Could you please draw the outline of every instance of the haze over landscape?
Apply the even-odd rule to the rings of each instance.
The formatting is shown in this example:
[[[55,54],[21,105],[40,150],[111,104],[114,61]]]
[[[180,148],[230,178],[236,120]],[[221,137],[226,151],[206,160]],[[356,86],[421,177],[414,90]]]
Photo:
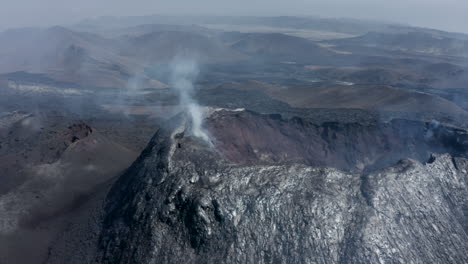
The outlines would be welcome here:
[[[233,1],[114,1],[2,0],[0,12],[0,264],[175,263],[468,263],[468,62],[468,3],[461,1],[382,1],[372,0],[288,1],[245,0]]]
[[[444,1],[434,0],[396,0],[392,1],[380,0],[356,0],[352,1],[334,0],[322,1],[292,0],[288,1],[270,0],[259,0],[249,1],[245,0],[231,1],[202,0],[198,1],[180,0],[175,1],[159,0],[140,0],[136,1],[114,0],[103,0],[99,1],[85,0],[80,1],[64,0],[46,0],[42,1],[28,0],[19,0],[15,1],[1,0],[2,7],[0,11],[0,28],[45,25],[68,24],[91,17],[108,16],[133,16],[157,14],[168,15],[196,15],[267,16],[309,16],[351,18],[409,24],[422,27],[429,27],[451,31],[468,33],[466,27],[468,20],[466,13],[468,9],[468,2],[461,0],[448,0]]]

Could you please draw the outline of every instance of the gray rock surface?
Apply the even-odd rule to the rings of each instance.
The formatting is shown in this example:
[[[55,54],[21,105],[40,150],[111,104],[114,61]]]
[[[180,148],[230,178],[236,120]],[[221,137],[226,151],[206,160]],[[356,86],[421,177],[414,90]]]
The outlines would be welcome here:
[[[290,162],[258,165],[234,164],[223,158],[222,154],[205,143],[186,134],[185,127],[174,126],[159,130],[141,156],[116,183],[108,195],[96,256],[96,263],[468,263],[468,160],[447,154],[434,154],[426,164],[407,158],[386,169],[367,173],[345,171]]]

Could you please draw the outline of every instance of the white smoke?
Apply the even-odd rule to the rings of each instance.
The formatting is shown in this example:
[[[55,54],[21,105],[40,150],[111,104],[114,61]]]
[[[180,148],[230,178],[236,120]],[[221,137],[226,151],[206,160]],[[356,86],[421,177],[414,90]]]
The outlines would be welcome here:
[[[178,92],[180,99],[180,105],[184,111],[188,114],[191,122],[191,133],[195,136],[209,143],[210,142],[208,134],[203,128],[202,124],[203,118],[203,110],[193,98],[194,88],[193,82],[199,74],[199,70],[196,60],[175,58],[171,65],[171,86]]]
[[[438,127],[439,129],[440,124],[441,123],[436,120],[432,120],[429,125],[429,127],[424,136],[425,139],[428,140],[433,138],[435,133],[435,131]]]

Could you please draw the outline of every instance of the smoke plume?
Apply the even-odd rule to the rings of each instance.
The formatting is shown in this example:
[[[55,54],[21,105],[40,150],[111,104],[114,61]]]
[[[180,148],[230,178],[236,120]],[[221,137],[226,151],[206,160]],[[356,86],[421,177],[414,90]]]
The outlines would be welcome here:
[[[210,142],[208,134],[203,128],[202,124],[203,118],[203,110],[193,98],[194,88],[193,83],[199,73],[199,69],[197,64],[194,60],[175,58],[171,65],[171,86],[178,92],[181,107],[189,116],[191,123],[191,133],[195,136],[209,143]]]

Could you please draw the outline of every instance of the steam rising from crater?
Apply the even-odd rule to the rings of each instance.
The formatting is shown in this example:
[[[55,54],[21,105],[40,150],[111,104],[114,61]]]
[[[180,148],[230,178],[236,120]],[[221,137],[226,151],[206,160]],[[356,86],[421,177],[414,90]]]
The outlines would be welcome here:
[[[202,124],[203,118],[203,110],[193,98],[194,88],[193,83],[199,73],[199,69],[197,64],[194,60],[175,58],[171,65],[171,85],[179,94],[181,108],[188,114],[191,122],[191,133],[195,136],[204,140],[210,142],[208,134],[203,128]]]

